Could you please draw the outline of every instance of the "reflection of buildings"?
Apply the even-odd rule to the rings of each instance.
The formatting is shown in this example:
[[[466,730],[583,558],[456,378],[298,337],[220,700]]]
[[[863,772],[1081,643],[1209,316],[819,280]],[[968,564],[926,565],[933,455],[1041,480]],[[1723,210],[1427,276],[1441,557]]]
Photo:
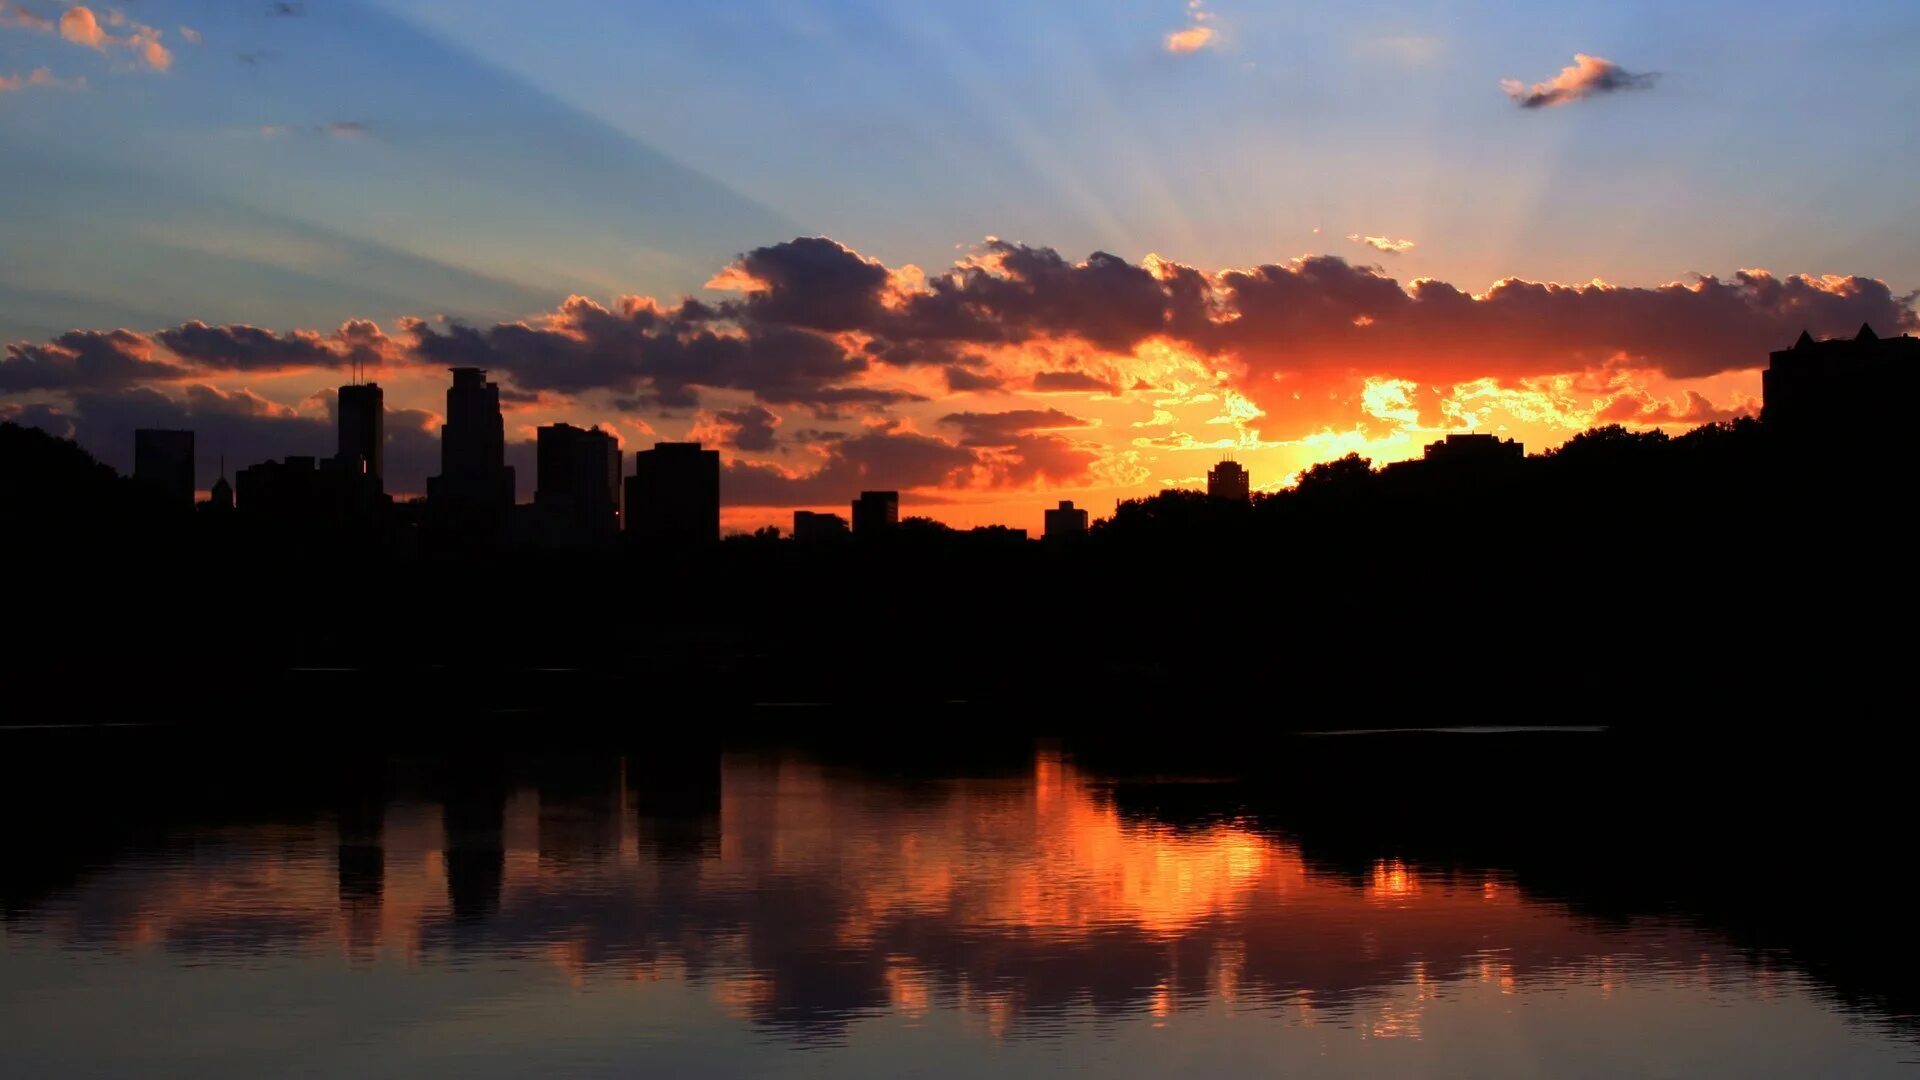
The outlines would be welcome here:
[[[855,536],[870,538],[892,531],[899,524],[899,495],[897,491],[865,491],[852,503],[852,531]]]
[[[1044,516],[1044,535],[1047,540],[1058,542],[1085,538],[1088,530],[1088,512],[1084,509],[1076,508],[1073,502],[1062,500],[1056,508],[1046,510]]]
[[[563,422],[537,428],[537,464],[536,511],[547,539],[570,544],[585,544],[606,541],[615,535],[618,525],[621,460],[619,446],[612,435],[598,428],[582,429]]]
[[[1220,462],[1208,472],[1208,493],[1211,497],[1243,502],[1250,501],[1250,477],[1246,470],[1236,462],[1229,459]]]
[[[484,368],[452,368],[453,382],[447,394],[447,417],[441,432],[441,475],[428,479],[428,499],[442,512],[472,524],[498,524],[514,502],[514,471],[505,464],[504,421],[500,410],[498,385],[486,380]]]
[[[597,755],[546,761],[539,770],[536,832],[539,862],[546,867],[569,868],[593,866],[613,857],[619,847],[622,779],[619,761]]]
[[[443,802],[444,858],[447,890],[454,921],[458,924],[482,922],[498,912],[505,878],[506,856],[504,834],[507,791],[496,776],[460,777]]]
[[[1769,429],[1792,436],[1844,433],[1848,446],[1859,438],[1858,415],[1862,403],[1901,393],[1920,375],[1920,340],[1910,335],[1880,339],[1869,325],[1863,325],[1855,338],[1817,341],[1804,331],[1792,348],[1771,352],[1770,365],[1763,373],[1763,418]]]
[[[339,809],[337,860],[338,902],[350,936],[349,947],[378,941],[380,915],[385,879],[385,855],[382,837],[384,810],[383,796],[376,784],[353,791]]]
[[[829,542],[849,536],[848,520],[836,514],[796,510],[793,519],[793,538],[797,541],[810,543]]]
[[[191,509],[194,501],[195,436],[192,430],[142,429],[134,431],[134,482],[160,503],[172,509]]]
[[[717,543],[720,526],[720,456],[717,450],[705,450],[699,442],[663,443],[635,454],[635,473],[626,483],[627,534],[637,539],[650,542],[691,543]]]

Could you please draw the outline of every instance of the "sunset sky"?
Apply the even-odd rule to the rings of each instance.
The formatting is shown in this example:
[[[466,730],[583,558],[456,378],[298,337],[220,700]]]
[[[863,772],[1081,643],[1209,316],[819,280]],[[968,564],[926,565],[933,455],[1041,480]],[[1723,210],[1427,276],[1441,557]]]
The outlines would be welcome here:
[[[488,366],[507,390],[511,440],[557,419],[609,426],[629,450],[689,436],[723,447],[727,525],[785,524],[796,507],[839,508],[861,488],[901,488],[905,513],[1039,529],[1041,507],[1067,497],[1104,516],[1118,499],[1188,484],[1231,452],[1267,491],[1346,451],[1394,461],[1450,431],[1500,431],[1539,451],[1596,422],[1680,428],[1757,409],[1760,366],[1798,335],[1912,331],[1920,279],[1920,145],[1912,137],[1920,8],[1910,3],[1309,4],[1192,0],[912,3],[379,0],[142,0],[122,6],[0,0],[0,415],[68,435],[125,469],[135,426],[191,427],[199,433],[200,483],[259,459],[332,451],[331,392],[356,358],[389,390],[388,490],[411,495],[436,471],[447,365]],[[511,451],[531,498],[531,444]]]

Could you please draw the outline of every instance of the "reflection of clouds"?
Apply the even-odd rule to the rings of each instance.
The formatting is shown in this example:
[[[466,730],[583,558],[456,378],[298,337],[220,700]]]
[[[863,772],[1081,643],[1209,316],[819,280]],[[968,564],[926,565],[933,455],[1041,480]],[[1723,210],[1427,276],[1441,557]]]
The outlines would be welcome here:
[[[1332,1019],[1379,1038],[1420,1038],[1426,1005],[1450,985],[1510,993],[1530,979],[1595,985],[1603,995],[1638,977],[1709,988],[1725,976],[1730,955],[1701,935],[1659,924],[1605,932],[1488,875],[1434,875],[1399,860],[1377,860],[1353,878],[1313,870],[1297,848],[1230,821],[1183,829],[1123,816],[1107,792],[1058,757],[1041,756],[1030,775],[910,786],[876,782],[789,759],[734,758],[695,791],[667,797],[619,769],[592,769],[556,786],[483,785],[433,801],[394,800],[369,822],[232,829],[183,849],[129,859],[33,917],[34,929],[70,941],[225,960],[337,951],[359,960],[390,953],[416,963],[517,962],[553,969],[578,986],[604,980],[694,984],[729,1013],[808,1037],[835,1034],[857,1017],[885,1012],[912,1019],[951,1009],[991,1033],[1057,1030],[1067,1015],[1145,1015],[1164,1020],[1199,1006],[1257,1010],[1306,1024]],[[661,847],[660,836],[699,838]]]

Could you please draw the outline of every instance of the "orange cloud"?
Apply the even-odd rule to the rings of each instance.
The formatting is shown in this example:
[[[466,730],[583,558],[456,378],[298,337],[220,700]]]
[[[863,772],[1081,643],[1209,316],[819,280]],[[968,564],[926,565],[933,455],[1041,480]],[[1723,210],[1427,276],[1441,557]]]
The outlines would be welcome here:
[[[1177,54],[1187,54],[1199,51],[1209,46],[1214,41],[1215,33],[1211,27],[1195,26],[1171,33],[1166,38],[1166,51]]]
[[[154,71],[165,72],[170,70],[173,58],[171,51],[161,42],[161,30],[134,21],[117,11],[109,11],[104,24],[90,7],[78,5],[67,9],[59,18],[58,31],[62,38],[72,43],[104,52],[111,48],[127,49],[141,64]],[[50,30],[52,26],[43,19],[36,22],[17,21],[12,24]],[[127,30],[123,35],[111,33],[108,27]]]
[[[1595,95],[1630,89],[1649,88],[1659,76],[1652,73],[1637,74],[1628,72],[1610,60],[1585,54],[1576,54],[1574,64],[1565,68],[1551,80],[1527,85],[1517,80],[1502,80],[1500,89],[1524,109],[1559,106]]]

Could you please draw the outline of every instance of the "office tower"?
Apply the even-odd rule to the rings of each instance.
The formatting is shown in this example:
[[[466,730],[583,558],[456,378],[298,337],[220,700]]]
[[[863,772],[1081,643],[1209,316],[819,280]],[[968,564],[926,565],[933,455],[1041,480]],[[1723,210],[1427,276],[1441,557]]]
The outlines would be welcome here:
[[[1056,542],[1083,539],[1088,533],[1088,511],[1076,508],[1073,502],[1062,500],[1057,508],[1046,510],[1044,516],[1044,536],[1046,540]]]
[[[484,368],[450,368],[454,381],[447,394],[447,418],[442,428],[442,474],[429,480],[429,500],[441,512],[450,514],[471,525],[498,525],[514,502],[514,470],[505,465],[504,422],[500,410],[498,385],[486,380]]]
[[[1501,440],[1497,435],[1482,433],[1448,434],[1443,440],[1426,445],[1423,454],[1423,461],[1467,466],[1517,463],[1525,458],[1524,446],[1513,439]]]
[[[897,491],[865,491],[852,503],[852,528],[855,536],[870,537],[888,533],[898,526],[899,519],[899,495]]]
[[[374,383],[343,386],[339,388],[337,403],[338,446],[336,455],[346,473],[368,477],[365,484],[373,491],[383,491],[384,461],[384,406],[382,389]]]
[[[617,530],[621,463],[619,446],[611,434],[598,428],[584,429],[562,423],[537,428],[537,475],[535,506],[547,539],[567,543],[597,542],[611,538]]]
[[[626,482],[626,529],[631,537],[649,542],[714,543],[720,536],[720,456],[717,450],[705,450],[700,443],[660,443],[650,450],[635,452],[635,474]]]
[[[1208,473],[1208,494],[1213,497],[1245,502],[1250,500],[1250,476],[1238,463],[1228,459],[1219,463]]]
[[[159,505],[174,509],[191,509],[194,502],[195,443],[193,430],[142,429],[135,430],[134,481]]]

